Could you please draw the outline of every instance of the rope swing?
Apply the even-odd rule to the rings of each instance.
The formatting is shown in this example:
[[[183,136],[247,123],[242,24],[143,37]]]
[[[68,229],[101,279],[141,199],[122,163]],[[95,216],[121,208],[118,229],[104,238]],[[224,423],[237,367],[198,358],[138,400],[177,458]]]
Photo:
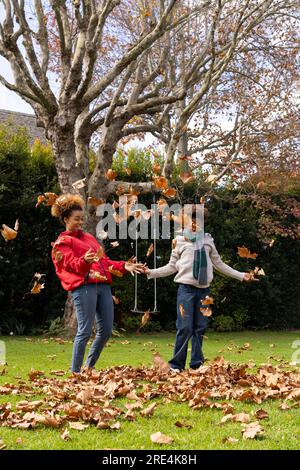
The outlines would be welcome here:
[[[138,310],[138,275],[139,274],[135,273],[135,281],[134,304],[134,308],[130,311],[133,313],[145,313],[145,310]],[[156,251],[156,210],[154,210],[153,221],[154,219],[153,240],[153,249],[154,263],[153,267],[155,270],[157,266]],[[157,279],[155,278],[153,279],[154,285],[154,304],[153,309],[149,313],[155,314],[159,313],[157,306]],[[135,249],[135,256],[138,261],[138,244],[137,225],[136,221],[136,226]],[[156,203],[155,196],[154,194],[153,200],[154,208]]]

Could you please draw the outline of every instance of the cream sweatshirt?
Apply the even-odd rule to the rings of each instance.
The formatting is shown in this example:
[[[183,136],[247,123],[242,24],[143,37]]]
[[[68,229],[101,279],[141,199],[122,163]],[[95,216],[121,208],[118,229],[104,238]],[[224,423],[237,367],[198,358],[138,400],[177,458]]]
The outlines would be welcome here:
[[[172,250],[170,259],[167,265],[161,267],[156,269],[150,269],[150,273],[147,275],[148,279],[164,277],[177,273],[174,279],[176,283],[186,284],[201,288],[208,287],[213,279],[213,268],[226,276],[242,281],[245,273],[235,270],[223,262],[215,246],[214,241],[211,235],[205,232],[204,241],[204,245],[207,257],[207,273],[208,285],[200,285],[193,275],[194,245],[191,241],[185,239],[185,237],[181,235],[176,237],[176,247]]]

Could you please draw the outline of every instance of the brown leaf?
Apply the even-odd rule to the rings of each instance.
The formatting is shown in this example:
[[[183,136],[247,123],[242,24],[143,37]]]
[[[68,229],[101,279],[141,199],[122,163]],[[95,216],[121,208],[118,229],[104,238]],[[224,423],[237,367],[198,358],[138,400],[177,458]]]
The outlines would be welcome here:
[[[7,446],[1,438],[0,441],[0,450],[4,450]]]
[[[192,425],[184,422],[176,421],[175,423],[175,427],[176,426],[180,428],[184,428],[191,429],[194,427]]]
[[[201,308],[199,309],[201,313],[202,311],[203,316],[204,316],[208,317],[212,315],[212,310],[209,308]]]
[[[162,372],[169,372],[170,368],[169,364],[164,361],[159,354],[160,353],[155,353],[153,356],[153,363],[154,367],[158,369]]]
[[[111,266],[109,266],[108,270],[109,272],[117,277],[123,277],[123,273],[120,271],[116,269],[115,269]]]
[[[115,305],[121,304],[120,303],[120,299],[117,297],[113,295],[112,297]]]
[[[255,411],[254,415],[257,419],[261,420],[264,419],[268,419],[269,417],[269,416],[268,412],[262,409],[258,409],[260,410]]]
[[[44,194],[46,198],[46,204],[47,206],[51,206],[55,203],[58,196],[54,193],[50,192],[45,192]]]
[[[192,172],[183,172],[182,174],[181,172],[179,176],[181,180],[184,184],[187,184],[195,180],[195,178]]]
[[[224,443],[238,443],[239,441],[240,440],[235,438],[229,437],[225,437],[227,438],[223,438],[222,441]]]
[[[172,249],[173,251],[176,247],[177,243],[177,239],[173,239],[172,242]]]
[[[168,182],[166,178],[162,176],[158,177],[155,177],[153,178],[154,186],[159,189],[167,189],[168,185]]]
[[[35,206],[37,208],[42,202],[46,200],[46,197],[43,195],[39,195],[37,199],[37,202]]]
[[[116,176],[117,178],[117,173],[111,169],[108,169],[105,176],[106,176],[107,179],[111,181],[115,180]]]
[[[249,424],[243,427],[242,426],[242,431],[243,439],[253,439],[258,435],[262,435],[263,433],[263,429],[258,422],[253,422]]]
[[[256,259],[258,255],[255,253],[251,253],[248,248],[244,247],[238,247],[238,254],[241,258],[245,258]]]
[[[155,163],[152,168],[154,173],[157,174],[159,174],[161,170],[161,169],[160,165]]]
[[[153,243],[151,243],[147,251],[146,257],[149,257],[152,253],[154,251],[154,247]]]
[[[165,435],[160,432],[155,432],[157,433],[151,434],[151,440],[153,443],[164,444],[170,444],[173,442],[173,438],[169,436]]]
[[[115,422],[114,424],[110,425],[110,429],[113,430],[118,430],[122,427],[121,426],[120,422]]]
[[[148,407],[142,410],[140,413],[142,416],[152,416],[155,408],[157,407],[157,403],[155,402]]]
[[[33,294],[39,294],[44,287],[44,284],[42,284],[37,281],[35,281],[33,286],[30,292]]]
[[[88,197],[88,204],[96,207],[105,203],[105,200],[93,197]]]
[[[145,311],[141,319],[141,323],[139,329],[140,330],[142,328],[149,322],[150,318],[150,309],[146,310],[148,311]]]
[[[61,435],[60,436],[62,439],[66,441],[71,439],[68,429],[65,429]]]
[[[96,279],[102,282],[103,282],[107,281],[107,277],[102,275],[101,275],[99,271],[96,271],[91,269],[89,272],[89,277],[92,279]]]
[[[84,178],[79,180],[78,180],[73,183],[72,184],[73,189],[77,190],[81,189],[86,186],[86,182],[85,184],[86,178]]]
[[[38,377],[40,377],[44,375],[44,372],[43,371],[39,371],[34,369],[31,369],[30,373],[28,375],[30,380],[33,381]]]
[[[176,189],[172,188],[166,188],[168,189],[164,189],[162,192],[163,195],[168,198],[173,198],[175,197],[177,192]]]
[[[89,426],[88,424],[84,424],[80,422],[69,422],[69,426],[70,428],[75,430],[82,431],[88,428]]]
[[[18,233],[16,230],[12,229],[6,225],[4,224],[2,224],[2,229],[0,229],[2,235],[6,242],[16,238]]]
[[[202,305],[209,305],[214,304],[214,299],[210,296],[206,296],[205,299],[201,300]]]

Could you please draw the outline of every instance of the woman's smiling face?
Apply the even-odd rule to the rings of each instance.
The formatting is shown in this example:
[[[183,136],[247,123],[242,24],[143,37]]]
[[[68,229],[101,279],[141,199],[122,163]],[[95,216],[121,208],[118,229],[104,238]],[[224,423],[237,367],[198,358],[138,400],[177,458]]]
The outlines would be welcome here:
[[[83,212],[82,210],[73,210],[69,217],[63,219],[66,225],[66,230],[71,231],[82,229],[84,221],[84,217]]]

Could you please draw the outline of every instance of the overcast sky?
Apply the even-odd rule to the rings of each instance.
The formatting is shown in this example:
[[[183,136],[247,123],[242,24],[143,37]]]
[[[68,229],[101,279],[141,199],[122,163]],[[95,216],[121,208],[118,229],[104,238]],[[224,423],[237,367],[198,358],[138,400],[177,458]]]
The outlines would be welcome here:
[[[4,109],[21,112],[33,114],[33,110],[30,105],[21,98],[16,93],[9,90],[7,88],[0,84],[0,109]],[[10,67],[8,63],[4,58],[0,56],[0,65],[1,75],[7,80],[11,83],[15,83],[14,82]]]

